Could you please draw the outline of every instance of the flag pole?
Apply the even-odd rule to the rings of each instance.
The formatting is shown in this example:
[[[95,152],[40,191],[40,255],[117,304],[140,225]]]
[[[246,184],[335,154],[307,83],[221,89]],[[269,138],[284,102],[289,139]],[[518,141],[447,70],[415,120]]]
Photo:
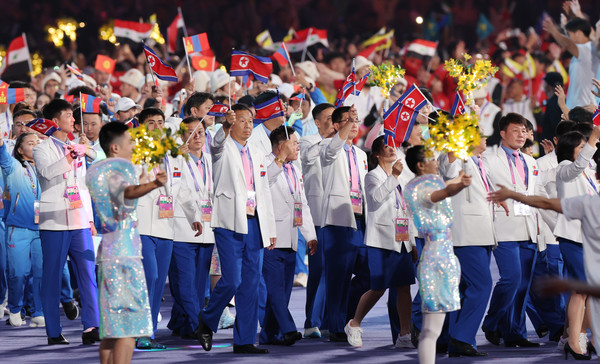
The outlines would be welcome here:
[[[309,28],[309,29],[307,37],[305,41],[303,52],[301,57],[301,61],[302,63],[303,61],[304,63],[308,48],[308,42],[310,37],[312,33],[312,28],[313,27]]]
[[[205,118],[208,114],[203,117],[193,130],[192,132],[185,142],[184,145],[187,144],[194,134],[200,125],[201,125]]]
[[[187,48],[185,42],[185,38],[182,38],[182,41],[183,43],[186,56],[186,59],[188,67],[189,75],[190,79],[190,83],[192,80],[192,74],[190,62],[189,57],[189,53],[188,55]]]
[[[295,70],[291,59],[291,58],[287,49],[287,45],[286,47],[285,42],[282,42],[282,47],[283,47],[289,61],[291,70],[293,75],[294,80],[296,76]]]
[[[80,122],[83,130],[83,108],[81,102],[82,98],[82,94],[80,90],[80,96],[79,100],[80,104]]]
[[[231,109],[232,104],[231,103],[231,78],[229,78],[228,83],[228,94],[229,106]]]
[[[353,90],[352,94],[355,95],[356,91],[356,77],[355,62],[355,58],[353,58],[352,63],[352,71],[354,80],[353,83]]]
[[[178,12],[181,17],[183,25],[183,30],[185,38],[186,37],[188,37],[187,29],[186,28],[184,19],[182,13],[181,7],[177,7]]]
[[[32,66],[31,57],[28,46],[26,35],[23,31],[22,36],[23,37],[25,46],[29,55],[27,59],[28,61],[28,63],[30,74],[31,79],[33,79],[33,70]]]

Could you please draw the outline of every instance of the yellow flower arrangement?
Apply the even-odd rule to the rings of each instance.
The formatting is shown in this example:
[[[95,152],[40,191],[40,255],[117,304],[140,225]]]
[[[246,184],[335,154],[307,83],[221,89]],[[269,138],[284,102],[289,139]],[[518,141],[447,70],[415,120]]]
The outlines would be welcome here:
[[[147,165],[149,170],[156,166],[161,164],[167,155],[174,157],[179,155],[178,147],[175,140],[171,135],[170,129],[165,128],[165,130],[157,129],[149,131],[146,126],[142,125],[141,126],[128,130],[135,144],[134,150],[132,158],[132,163],[140,165]]]
[[[451,77],[458,78],[458,90],[463,92],[466,98],[465,104],[469,106],[472,102],[472,98],[471,95],[474,90],[481,86],[482,82],[485,83],[487,78],[494,75],[498,71],[498,67],[493,67],[490,60],[478,60],[474,62],[469,62],[472,58],[469,54],[465,53],[463,55],[464,60],[460,60],[450,59],[445,61],[444,69],[448,72]]]
[[[397,83],[399,79],[404,77],[405,72],[406,71],[399,66],[395,66],[387,62],[385,62],[378,66],[374,65],[370,66],[370,74],[368,80],[370,86],[376,86],[381,88],[381,92],[383,97],[387,99],[393,86]]]
[[[433,156],[433,149],[442,153],[449,152],[453,152],[457,158],[464,160],[473,155],[473,150],[481,141],[481,134],[478,126],[479,118],[476,113],[472,112],[458,115],[453,119],[445,114],[441,114],[438,119],[437,123],[429,125],[430,134],[430,138],[425,141],[425,145],[429,157]]]

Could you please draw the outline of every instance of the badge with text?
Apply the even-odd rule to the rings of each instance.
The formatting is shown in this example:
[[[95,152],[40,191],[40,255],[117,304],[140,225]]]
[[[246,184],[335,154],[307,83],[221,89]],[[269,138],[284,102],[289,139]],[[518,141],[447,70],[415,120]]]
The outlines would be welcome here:
[[[395,231],[395,241],[397,242],[401,242],[408,241],[409,239],[409,235],[408,228],[409,220],[405,218],[396,218]]]
[[[256,205],[256,192],[254,191],[248,191],[248,196],[246,208],[246,214],[250,216],[254,216],[255,215]]]
[[[212,205],[210,200],[201,200],[200,203],[201,207],[202,221],[205,222],[210,222],[211,220],[212,209]]]
[[[69,203],[69,209],[74,210],[72,209],[77,209],[83,207],[83,204],[80,195],[78,186],[68,186],[66,189],[65,195],[68,199]]]
[[[354,214],[361,214],[363,213],[362,202],[362,196],[360,191],[350,191],[350,197],[353,210]]]
[[[40,204],[38,200],[34,201],[34,224],[39,224],[40,206]]]
[[[293,226],[296,227],[300,226],[303,224],[302,213],[302,203],[300,202],[295,202],[294,205],[294,215]]]
[[[159,218],[173,218],[174,216],[173,205],[173,197],[172,195],[166,196],[168,195],[160,195],[158,200],[159,212]]]
[[[531,207],[517,201],[514,201],[514,212],[515,216],[528,216],[532,215]]]

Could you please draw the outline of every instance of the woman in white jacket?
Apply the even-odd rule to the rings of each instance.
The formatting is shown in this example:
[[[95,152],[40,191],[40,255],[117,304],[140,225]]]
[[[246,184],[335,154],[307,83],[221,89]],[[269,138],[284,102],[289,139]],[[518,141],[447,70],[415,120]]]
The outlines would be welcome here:
[[[398,340],[405,341],[410,344],[411,297],[410,290],[410,285],[415,283],[415,275],[413,262],[416,261],[416,250],[409,244],[409,236],[408,211],[401,191],[399,176],[403,170],[402,162],[397,159],[395,148],[385,145],[384,136],[380,136],[373,141],[370,159],[371,171],[365,176],[365,188],[367,203],[367,223],[365,237],[365,242],[368,247],[368,260],[370,272],[370,290],[363,294],[360,300],[354,316],[347,324],[345,330],[349,343],[355,347],[362,347],[362,342],[360,325],[362,320],[382,296],[387,288],[395,288],[397,292],[397,308],[400,320],[401,330]]]
[[[600,128],[595,126],[587,143],[584,135],[576,131],[569,132],[559,138],[556,150],[558,164],[556,177],[557,197],[561,199],[585,195],[591,195],[598,194],[598,188],[593,174],[588,169],[592,157],[596,150],[596,143],[600,136]],[[564,215],[559,214],[554,232],[559,242],[559,246],[564,262],[568,277],[582,281],[586,281],[586,276],[584,268],[583,247],[583,236],[580,220],[568,220]],[[587,339],[582,331],[587,295],[573,291],[567,305],[567,315],[569,324],[568,331],[569,336],[566,350],[570,349],[575,354],[586,355],[587,349]]]

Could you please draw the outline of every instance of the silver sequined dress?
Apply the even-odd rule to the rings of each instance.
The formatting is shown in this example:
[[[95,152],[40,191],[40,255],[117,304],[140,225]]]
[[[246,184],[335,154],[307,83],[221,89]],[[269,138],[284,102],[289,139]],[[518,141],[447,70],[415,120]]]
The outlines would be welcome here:
[[[125,200],[124,191],[127,186],[137,184],[138,180],[133,165],[125,159],[110,158],[88,167],[86,181],[93,201],[96,214],[101,221],[102,240],[98,254],[99,269],[98,274],[99,282],[100,338],[109,338],[151,336],[153,332],[147,289],[142,261],[141,242],[136,226],[137,222],[136,209],[137,200]]]
[[[425,244],[421,255],[417,273],[423,312],[448,312],[460,309],[459,283],[460,279],[460,267],[459,262],[453,251],[450,229],[452,222],[453,212],[448,199],[435,203],[430,202],[432,192],[445,188],[445,184],[439,176],[430,174],[416,177],[409,182],[405,189],[405,196],[410,210],[414,218],[414,222],[417,229],[425,238]]]

